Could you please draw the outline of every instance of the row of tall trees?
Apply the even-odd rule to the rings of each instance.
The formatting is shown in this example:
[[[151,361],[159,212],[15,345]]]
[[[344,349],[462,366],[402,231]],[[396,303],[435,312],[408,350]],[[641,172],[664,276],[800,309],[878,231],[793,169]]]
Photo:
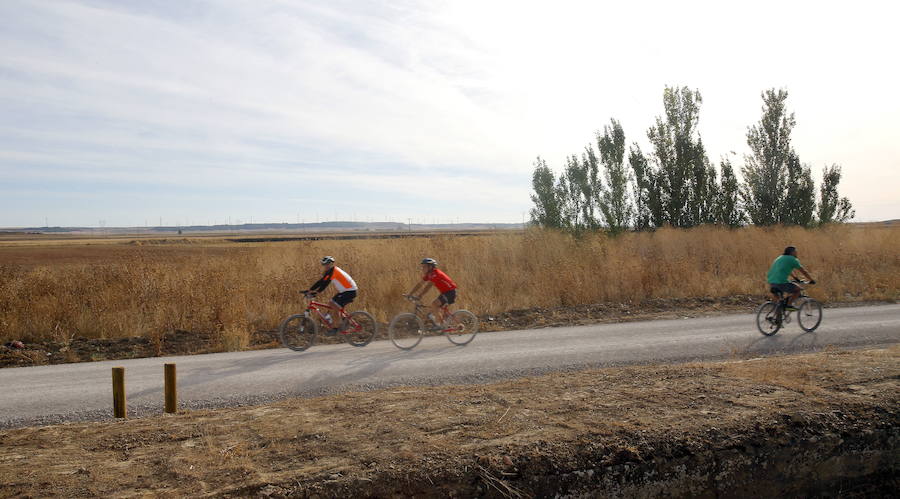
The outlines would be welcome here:
[[[570,155],[558,176],[540,156],[534,164],[531,220],[537,225],[579,232],[600,229],[616,233],[629,229],[646,230],[662,226],[689,227],[705,224],[718,224],[735,227],[748,223],[759,225],[779,224],[808,226],[850,220],[854,215],[851,203],[837,192],[842,170],[836,165],[825,167],[817,199],[810,166],[801,162],[791,143],[791,133],[796,123],[793,113],[786,111],[787,91],[771,89],[762,93],[763,103],[761,120],[748,128],[747,141],[750,153],[745,155],[741,182],[736,176],[730,159],[722,159],[717,168],[708,158],[698,128],[702,98],[700,92],[686,87],[667,87],[663,94],[664,113],[647,132],[650,146],[646,154],[635,141],[626,149],[625,133],[620,123],[614,119],[595,135],[594,143],[588,144],[580,155]]]

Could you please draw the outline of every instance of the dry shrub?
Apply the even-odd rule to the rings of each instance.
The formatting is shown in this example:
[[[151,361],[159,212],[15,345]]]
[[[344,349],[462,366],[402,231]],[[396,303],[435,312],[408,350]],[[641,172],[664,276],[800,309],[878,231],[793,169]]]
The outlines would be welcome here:
[[[303,308],[299,293],[317,279],[321,271],[319,257],[332,253],[360,285],[360,297],[349,307],[367,309],[383,322],[409,305],[400,297],[419,280],[418,261],[425,256],[435,257],[460,286],[459,305],[482,314],[523,308],[567,306],[603,302],[638,302],[650,298],[722,297],[734,294],[765,294],[764,276],[772,260],[788,245],[798,246],[800,258],[820,283],[810,293],[823,301],[897,300],[900,277],[900,229],[874,227],[834,226],[821,229],[784,228],[731,230],[715,227],[624,234],[614,239],[601,234],[577,238],[557,232],[534,230],[520,233],[399,239],[331,240],[245,244],[127,245],[128,251],[107,251],[103,261],[89,256],[100,247],[79,247],[86,263],[73,262],[71,255],[61,264],[35,259],[26,264],[0,264],[0,339],[17,338],[32,340],[78,336],[107,338],[158,334],[175,329],[223,335],[229,349],[245,347],[251,331],[275,329],[280,319]]]
[[[220,336],[224,351],[240,351],[246,349],[250,344],[250,340],[252,334],[246,322],[234,324],[225,325]]]

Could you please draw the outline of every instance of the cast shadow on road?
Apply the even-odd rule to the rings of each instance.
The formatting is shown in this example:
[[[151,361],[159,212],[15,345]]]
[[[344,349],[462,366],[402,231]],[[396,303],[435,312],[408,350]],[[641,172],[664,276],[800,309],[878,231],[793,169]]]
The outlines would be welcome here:
[[[413,351],[368,352],[364,349],[334,349],[326,351],[318,351],[294,352],[286,350],[274,350],[271,355],[258,356],[251,358],[233,360],[225,367],[194,367],[187,369],[188,373],[179,376],[178,383],[179,391],[236,376],[241,376],[264,370],[287,363],[296,363],[298,367],[297,385],[292,385],[289,380],[283,378],[281,386],[273,387],[280,391],[300,393],[327,386],[336,386],[357,382],[376,374],[396,361],[438,356],[457,351],[459,347],[448,345],[442,347],[417,349]],[[162,394],[162,386],[128,394],[135,399],[149,395]],[[303,367],[311,364],[326,367],[306,378],[302,374]],[[347,352],[357,354],[346,360]]]
[[[780,332],[772,336],[759,336],[755,339],[743,345],[734,347],[730,350],[732,355],[763,354],[817,350],[822,347],[819,342],[819,338],[815,331],[811,332],[803,332],[802,329],[799,333],[795,332],[794,334]]]

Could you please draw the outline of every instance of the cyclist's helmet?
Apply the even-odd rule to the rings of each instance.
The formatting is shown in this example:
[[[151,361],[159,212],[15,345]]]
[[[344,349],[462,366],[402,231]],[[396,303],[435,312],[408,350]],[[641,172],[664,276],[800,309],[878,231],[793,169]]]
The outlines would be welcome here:
[[[423,264],[427,264],[432,265],[436,267],[438,263],[435,259],[431,258],[425,258],[419,263]]]
[[[324,265],[329,263],[333,263],[335,262],[335,258],[331,256],[326,256],[321,259],[321,264]]]

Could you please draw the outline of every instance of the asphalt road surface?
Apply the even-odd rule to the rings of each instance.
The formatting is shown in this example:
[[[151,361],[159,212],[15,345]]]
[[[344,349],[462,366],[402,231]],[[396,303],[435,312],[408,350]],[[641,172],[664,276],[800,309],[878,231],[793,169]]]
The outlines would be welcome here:
[[[400,351],[389,341],[377,341],[364,348],[342,345],[318,345],[303,353],[285,349],[0,369],[0,428],[110,418],[112,409],[111,366],[125,366],[129,418],[161,413],[163,402],[163,363],[177,362],[179,401],[181,408],[209,408],[261,403],[291,396],[305,396],[406,385],[484,383],[512,377],[583,368],[645,363],[676,362],[816,351],[831,346],[843,348],[888,345],[900,342],[900,305],[873,306],[826,309],[822,325],[814,333],[804,333],[794,321],[771,338],[757,333],[754,317],[748,314],[483,333],[465,347],[452,346],[444,337],[427,337],[412,351]]]

